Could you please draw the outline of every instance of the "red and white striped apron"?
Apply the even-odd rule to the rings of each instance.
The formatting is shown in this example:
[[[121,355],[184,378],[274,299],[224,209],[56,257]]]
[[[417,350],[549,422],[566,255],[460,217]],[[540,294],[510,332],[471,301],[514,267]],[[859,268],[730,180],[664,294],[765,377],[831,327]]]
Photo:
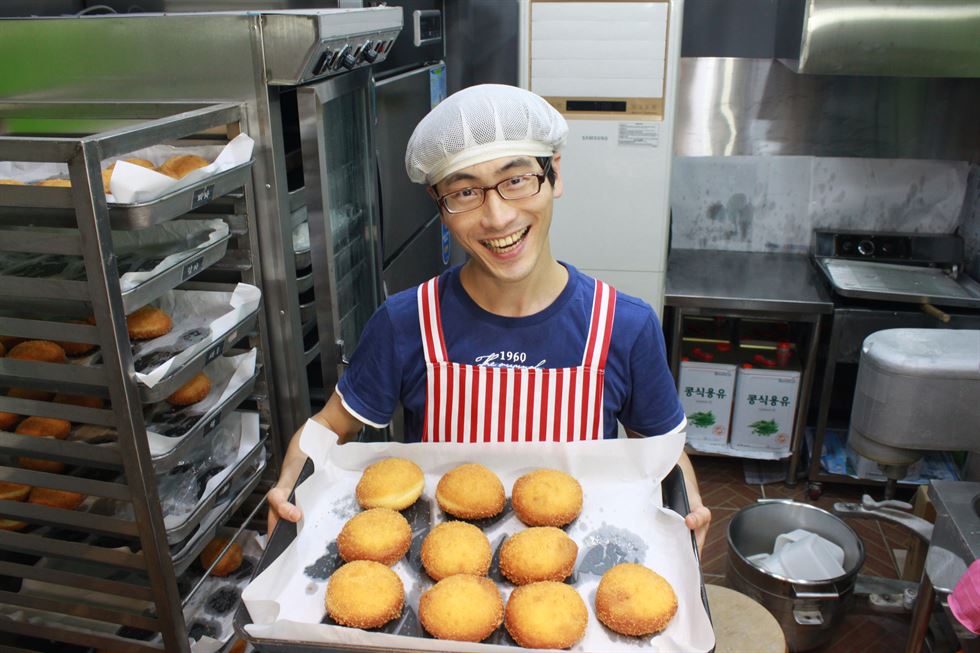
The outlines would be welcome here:
[[[427,373],[426,402],[422,441],[468,443],[561,441],[599,439],[603,437],[603,402],[604,372],[614,315],[616,290],[596,279],[588,337],[581,363],[578,367],[555,368],[505,368],[460,364],[449,361],[441,321],[437,277],[421,284],[418,290],[418,309]]]

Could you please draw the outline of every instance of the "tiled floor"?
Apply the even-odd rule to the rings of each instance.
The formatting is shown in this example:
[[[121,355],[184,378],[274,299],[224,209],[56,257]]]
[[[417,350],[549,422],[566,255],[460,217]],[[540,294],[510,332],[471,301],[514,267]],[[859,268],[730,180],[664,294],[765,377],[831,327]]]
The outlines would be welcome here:
[[[726,586],[727,544],[726,536],[728,523],[737,510],[765,497],[789,498],[812,503],[829,511],[834,501],[857,500],[866,492],[876,495],[881,491],[853,485],[824,484],[824,492],[819,499],[812,501],[806,496],[806,484],[803,480],[794,488],[788,488],[781,482],[762,485],[749,485],[745,482],[742,461],[728,458],[697,456],[691,458],[699,481],[703,501],[712,511],[712,522],[702,556],[702,567],[706,583]],[[815,649],[813,653],[893,653],[904,650],[908,617],[858,614],[848,614],[828,645]],[[860,574],[890,578],[900,578],[900,560],[909,539],[899,528],[874,520],[847,520],[862,539],[866,550],[866,559]]]

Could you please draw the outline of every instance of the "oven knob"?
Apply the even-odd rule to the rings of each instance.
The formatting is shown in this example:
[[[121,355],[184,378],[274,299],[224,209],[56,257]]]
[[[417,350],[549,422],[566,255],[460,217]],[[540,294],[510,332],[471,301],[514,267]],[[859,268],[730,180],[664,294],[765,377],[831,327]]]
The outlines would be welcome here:
[[[368,41],[364,44],[362,50],[362,58],[370,64],[372,64],[376,61],[378,57],[378,53],[374,50],[372,42]]]
[[[869,239],[864,239],[859,242],[858,247],[858,251],[861,255],[866,256],[872,256],[875,252],[875,245],[873,241]]]
[[[340,65],[349,70],[355,67],[357,63],[357,59],[353,55],[348,53],[343,56],[340,61]]]

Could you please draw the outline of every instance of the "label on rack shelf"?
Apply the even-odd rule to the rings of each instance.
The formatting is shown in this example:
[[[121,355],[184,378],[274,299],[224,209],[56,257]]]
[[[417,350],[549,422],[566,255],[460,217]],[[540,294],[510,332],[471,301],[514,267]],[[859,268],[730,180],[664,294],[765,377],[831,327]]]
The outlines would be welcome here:
[[[182,276],[182,280],[186,280],[198,274],[203,268],[203,257],[200,257],[184,266]]]
[[[224,341],[221,341],[212,347],[208,352],[205,358],[205,364],[209,363],[216,359],[223,353],[224,345]]]
[[[210,202],[214,199],[214,186],[212,183],[201,188],[194,190],[191,209],[194,209],[204,205]]]

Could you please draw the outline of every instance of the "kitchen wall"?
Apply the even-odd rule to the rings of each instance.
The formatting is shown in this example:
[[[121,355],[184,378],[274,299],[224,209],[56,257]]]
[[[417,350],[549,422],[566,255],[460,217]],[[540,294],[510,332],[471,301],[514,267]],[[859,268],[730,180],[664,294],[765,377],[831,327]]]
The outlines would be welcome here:
[[[976,175],[970,177],[970,162],[980,162],[980,123],[975,118],[975,107],[980,105],[980,80],[797,75],[775,59],[700,57],[682,58],[671,194],[673,248],[702,248],[747,251],[808,251],[813,228],[832,228],[949,233],[972,220],[974,236],[970,252],[980,252],[980,219],[976,218]]]
[[[966,270],[972,278],[980,280],[980,164],[976,164],[971,167],[967,186],[966,199],[960,221],[960,233],[964,238],[967,257]],[[980,456],[977,456],[977,462],[980,463]]]

